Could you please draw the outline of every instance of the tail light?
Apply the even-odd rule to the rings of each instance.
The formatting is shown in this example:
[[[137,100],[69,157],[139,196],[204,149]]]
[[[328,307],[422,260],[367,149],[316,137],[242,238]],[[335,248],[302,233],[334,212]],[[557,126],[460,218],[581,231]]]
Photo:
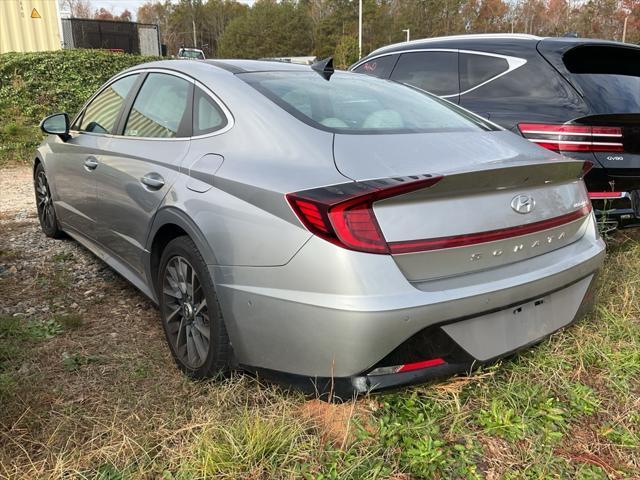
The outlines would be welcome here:
[[[388,243],[384,237],[373,211],[373,205],[376,201],[431,187],[442,180],[442,176],[420,175],[422,176],[401,177],[360,182],[353,182],[286,194],[286,199],[299,219],[310,232],[340,247],[361,252],[380,254],[402,254],[467,246],[500,240],[535,233],[552,228],[580,219],[591,212],[591,204],[586,198],[576,210],[562,215],[531,223],[489,231],[436,238],[398,241]],[[583,170],[591,166],[591,162],[584,162]]]
[[[300,220],[310,232],[330,242],[347,249],[369,253],[384,254],[391,253],[373,211],[373,203],[380,200],[433,186],[441,180],[443,176],[419,175],[361,182],[353,182],[288,194],[285,197]]]
[[[564,124],[560,125],[533,123],[520,123],[518,127],[523,136],[533,142],[545,148],[558,152],[623,152],[622,131],[620,127],[593,126]]]

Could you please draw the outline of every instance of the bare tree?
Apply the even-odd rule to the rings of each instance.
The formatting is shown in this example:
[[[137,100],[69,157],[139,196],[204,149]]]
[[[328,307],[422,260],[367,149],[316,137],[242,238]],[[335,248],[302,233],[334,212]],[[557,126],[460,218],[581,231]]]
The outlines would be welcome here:
[[[60,0],[60,7],[62,8],[67,7],[71,14],[71,17],[76,18],[93,18],[93,11],[91,3],[91,0]]]

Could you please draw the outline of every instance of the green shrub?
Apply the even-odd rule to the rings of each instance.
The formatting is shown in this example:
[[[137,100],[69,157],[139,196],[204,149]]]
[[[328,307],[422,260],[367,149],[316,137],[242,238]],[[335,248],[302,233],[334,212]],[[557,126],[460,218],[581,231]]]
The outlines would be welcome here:
[[[0,164],[5,160],[30,160],[29,154],[42,138],[37,129],[40,120],[47,115],[59,112],[67,112],[73,117],[92,93],[109,78],[124,69],[156,58],[94,50],[62,50],[53,52],[9,53],[0,55],[0,110],[3,114],[0,119]]]

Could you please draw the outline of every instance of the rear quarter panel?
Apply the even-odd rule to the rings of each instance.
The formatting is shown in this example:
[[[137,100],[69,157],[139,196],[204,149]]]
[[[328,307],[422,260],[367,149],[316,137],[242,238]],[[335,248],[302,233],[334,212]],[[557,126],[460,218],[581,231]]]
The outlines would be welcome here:
[[[162,207],[178,209],[195,223],[213,252],[211,264],[243,266],[277,266],[286,264],[312,235],[301,225],[285,199],[285,193],[329,184],[342,183],[346,179],[334,168],[332,148],[333,134],[309,127],[280,108],[247,84],[227,73],[210,78],[204,75],[198,78],[226,104],[234,119],[233,127],[224,133],[192,140],[189,153],[181,168],[181,174],[173,189],[166,197]],[[202,65],[206,72],[212,70],[211,66]],[[208,158],[212,159],[211,168],[207,169]],[[189,169],[197,161],[197,169]],[[196,189],[194,179],[198,181]]]

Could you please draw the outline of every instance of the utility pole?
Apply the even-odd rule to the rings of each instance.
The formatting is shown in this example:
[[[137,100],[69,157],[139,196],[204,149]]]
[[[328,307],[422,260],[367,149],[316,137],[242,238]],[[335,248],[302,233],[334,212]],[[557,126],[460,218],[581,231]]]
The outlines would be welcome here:
[[[362,58],[362,36],[363,14],[363,5],[362,0],[359,0],[359,21],[358,48],[358,58]]]
[[[406,33],[406,42],[409,42],[410,40],[410,29],[403,29],[402,31]]]
[[[196,7],[195,0],[191,0],[190,2],[192,13],[192,18],[193,40],[193,48],[198,48],[197,38],[196,27],[196,21],[195,23],[196,15]]]
[[[623,31],[622,38],[622,42],[625,43],[626,38],[627,26],[629,15],[627,15],[624,20]]]

